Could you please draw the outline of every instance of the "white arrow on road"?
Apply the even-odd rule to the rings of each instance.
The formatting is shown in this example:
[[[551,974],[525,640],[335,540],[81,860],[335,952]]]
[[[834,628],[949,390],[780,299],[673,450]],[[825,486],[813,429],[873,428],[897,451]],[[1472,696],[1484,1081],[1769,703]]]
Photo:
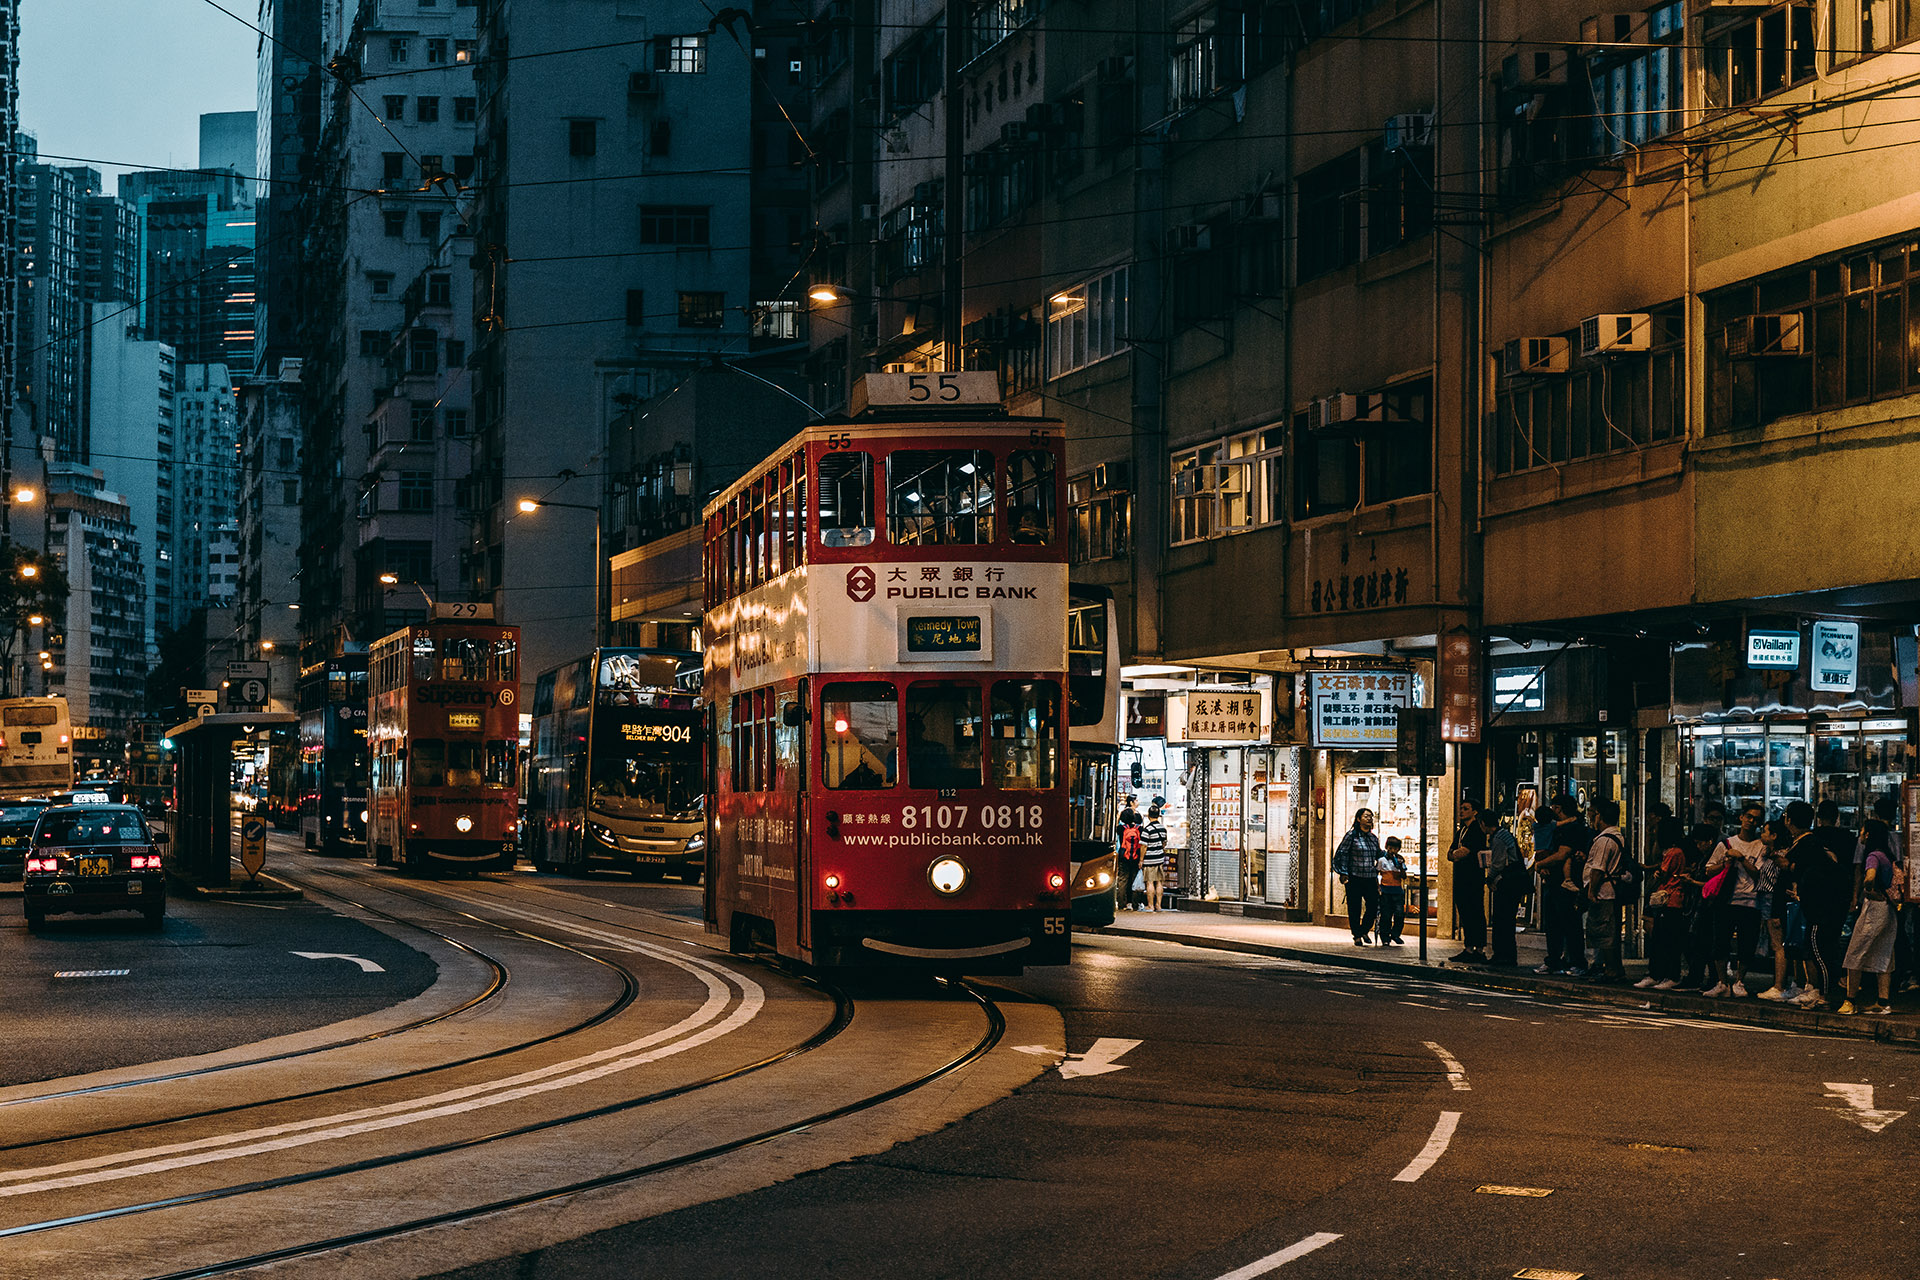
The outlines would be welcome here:
[[[1142,1044],[1140,1040],[1113,1038],[1098,1038],[1084,1054],[1069,1054],[1058,1068],[1062,1077],[1068,1079],[1084,1076],[1093,1076],[1128,1069],[1126,1065],[1118,1063],[1114,1060]]]
[[[1849,1110],[1834,1109],[1854,1120],[1870,1132],[1879,1132],[1909,1113],[1902,1110],[1876,1109],[1873,1104],[1874,1086],[1867,1084],[1837,1083],[1829,1082],[1824,1084],[1826,1096],[1846,1103]]]
[[[290,954],[313,960],[324,960],[333,959],[350,961],[360,967],[362,971],[369,973],[386,972],[382,966],[371,960],[353,955],[338,953],[316,953],[300,951],[294,951]]]

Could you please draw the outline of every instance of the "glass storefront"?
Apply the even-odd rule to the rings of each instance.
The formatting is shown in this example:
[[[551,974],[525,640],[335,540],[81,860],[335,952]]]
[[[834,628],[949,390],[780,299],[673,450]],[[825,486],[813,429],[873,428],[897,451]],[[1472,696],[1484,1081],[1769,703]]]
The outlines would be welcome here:
[[[1180,872],[1181,891],[1211,900],[1238,901],[1288,907],[1301,906],[1302,875],[1295,828],[1300,752],[1292,748],[1190,748],[1184,752],[1188,765],[1184,795],[1188,833],[1187,848],[1200,855]]]
[[[1879,798],[1898,800],[1904,773],[1906,722],[1899,719],[1818,719],[1683,727],[1681,753],[1686,765],[1686,797],[1691,815],[1698,820],[1710,804],[1723,804],[1730,818],[1748,803],[1760,803],[1769,818],[1776,817],[1794,800],[1836,800],[1842,825],[1856,826]]]
[[[1362,808],[1372,809],[1376,817],[1375,835],[1383,845],[1389,836],[1399,836],[1409,871],[1407,898],[1409,915],[1416,910],[1422,873],[1426,875],[1428,915],[1434,917],[1440,894],[1439,871],[1441,795],[1449,789],[1441,780],[1428,781],[1425,855],[1420,857],[1419,777],[1401,777],[1394,769],[1392,759],[1378,752],[1335,752],[1333,762],[1333,803],[1329,817],[1326,901],[1330,915],[1341,916],[1347,911],[1344,889],[1331,869],[1331,854],[1352,827],[1355,815]]]

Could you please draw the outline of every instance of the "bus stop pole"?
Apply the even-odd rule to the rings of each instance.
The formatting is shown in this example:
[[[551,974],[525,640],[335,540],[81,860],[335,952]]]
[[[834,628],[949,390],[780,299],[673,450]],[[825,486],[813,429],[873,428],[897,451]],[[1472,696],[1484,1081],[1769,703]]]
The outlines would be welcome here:
[[[1419,959],[1422,964],[1426,964],[1428,952],[1428,871],[1429,863],[1427,818],[1428,796],[1428,779],[1423,765],[1419,777],[1418,797],[1419,817],[1418,835],[1421,867],[1419,913]]]

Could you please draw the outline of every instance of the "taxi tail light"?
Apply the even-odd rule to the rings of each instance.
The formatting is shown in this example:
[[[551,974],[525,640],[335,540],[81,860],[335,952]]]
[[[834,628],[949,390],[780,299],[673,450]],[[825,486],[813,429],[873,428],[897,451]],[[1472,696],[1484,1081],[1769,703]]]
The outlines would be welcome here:
[[[146,869],[158,869],[161,865],[161,857],[157,854],[134,854],[130,860],[130,867],[135,870]]]
[[[54,858],[28,858],[25,869],[29,871],[58,871],[58,861]]]

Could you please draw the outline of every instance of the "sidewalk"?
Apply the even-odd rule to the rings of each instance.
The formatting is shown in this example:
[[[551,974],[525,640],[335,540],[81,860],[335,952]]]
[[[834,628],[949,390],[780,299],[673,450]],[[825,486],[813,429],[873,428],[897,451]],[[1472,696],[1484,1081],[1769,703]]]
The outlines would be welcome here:
[[[1114,924],[1094,932],[1107,935],[1154,939],[1187,946],[1270,956],[1410,976],[1462,986],[1516,991],[1688,1017],[1704,1017],[1806,1032],[1875,1039],[1883,1042],[1920,1043],[1920,992],[1895,993],[1893,1015],[1878,1017],[1816,1012],[1754,999],[1708,998],[1696,991],[1656,991],[1532,973],[1544,958],[1544,937],[1532,929],[1516,936],[1519,964],[1511,969],[1446,962],[1462,948],[1457,939],[1429,936],[1427,963],[1420,962],[1416,933],[1418,920],[1407,922],[1405,947],[1355,946],[1346,928],[1282,922],[1197,910],[1170,909],[1155,913],[1132,911],[1119,913]],[[1646,975],[1646,961],[1628,959],[1625,964],[1631,982]],[[1769,979],[1747,983],[1756,995]]]

